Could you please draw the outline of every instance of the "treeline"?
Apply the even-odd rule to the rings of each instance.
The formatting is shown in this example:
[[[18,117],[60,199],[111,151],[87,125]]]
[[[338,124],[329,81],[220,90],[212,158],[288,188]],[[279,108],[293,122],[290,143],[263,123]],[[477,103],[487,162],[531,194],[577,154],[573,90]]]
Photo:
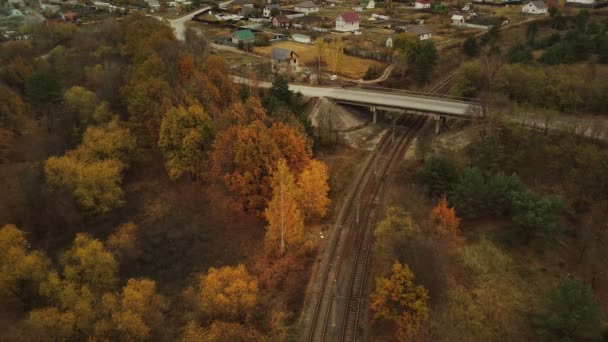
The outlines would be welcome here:
[[[595,64],[608,64],[608,20],[600,24],[589,19],[589,13],[582,9],[577,16],[571,19],[554,13],[554,22],[565,20],[565,24],[553,25],[558,31],[546,37],[537,37],[541,26],[534,22],[528,25],[525,41],[515,45],[505,52],[504,57],[497,56],[500,51],[487,50],[488,56],[476,61],[467,62],[462,65],[456,77],[454,86],[451,91],[454,96],[474,97],[491,93],[503,94],[514,102],[569,113],[582,113],[605,114],[605,108],[608,103],[608,84],[605,71]],[[475,40],[471,38],[464,42],[463,49],[468,55],[475,56],[480,52]],[[545,51],[536,61],[532,53],[540,49]],[[588,61],[588,66],[570,64]],[[497,30],[493,35],[488,32],[489,37],[499,36]],[[497,63],[501,59],[508,64]],[[487,37],[486,41],[496,40]],[[574,73],[579,77],[571,77]]]
[[[260,340],[266,335],[285,337],[284,326],[290,318],[282,306],[299,307],[306,282],[305,270],[315,248],[307,239],[305,227],[326,215],[329,203],[328,169],[323,162],[313,159],[313,144],[301,97],[289,91],[287,82],[279,76],[265,95],[254,86],[233,84],[228,66],[220,56],[209,56],[203,37],[187,30],[185,42],[177,41],[170,27],[156,19],[133,14],[120,21],[108,20],[96,26],[80,28],[55,22],[35,28],[32,42],[7,42],[0,49],[2,64],[0,88],[0,141],[2,161],[8,164],[18,161],[23,137],[41,137],[43,142],[29,147],[36,151],[23,179],[24,203],[9,218],[23,228],[23,232],[10,225],[3,228],[7,248],[15,244],[15,254],[3,254],[0,267],[12,281],[2,282],[3,304],[16,328],[0,333],[0,339],[40,340],[44,336],[59,340],[173,340],[180,336],[191,341]],[[183,295],[190,299],[175,305],[157,292],[153,279],[130,278],[143,234],[138,222],[121,227],[108,239],[94,239],[88,232],[103,236],[107,220],[124,222],[121,215],[148,218],[132,214],[139,204],[132,202],[138,189],[128,187],[158,161],[163,162],[168,180],[207,185],[217,183],[228,193],[232,204],[246,214],[265,219],[268,224],[260,255],[251,256],[252,274],[241,265],[213,269]],[[48,247],[62,256],[54,260],[26,248],[30,244]],[[88,231],[78,234],[71,248],[65,246],[82,227]],[[261,309],[257,295],[272,303]]]
[[[453,95],[469,97],[474,97],[490,92],[504,95],[516,103],[569,113],[591,113],[601,115],[606,114],[605,108],[608,103],[608,80],[601,76],[606,73],[602,71],[594,72],[591,67],[579,66],[557,66],[545,67],[523,64],[507,64],[496,68],[485,63],[476,61],[464,63],[456,77],[454,87],[451,91]],[[570,77],[574,74],[580,77]]]

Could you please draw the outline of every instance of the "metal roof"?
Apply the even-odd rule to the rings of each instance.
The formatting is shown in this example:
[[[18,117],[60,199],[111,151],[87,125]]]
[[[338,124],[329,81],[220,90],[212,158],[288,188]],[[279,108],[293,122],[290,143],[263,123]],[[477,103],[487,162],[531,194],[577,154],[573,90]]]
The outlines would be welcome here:
[[[294,6],[296,7],[303,8],[312,8],[319,7],[311,1],[307,1],[300,3]]]
[[[273,59],[282,60],[280,61],[285,60],[291,58],[291,55],[292,51],[290,50],[285,49],[281,48],[273,48],[271,54],[271,58]]]
[[[529,2],[534,5],[537,9],[547,9],[547,5],[542,1],[538,0],[534,1]]]
[[[255,38],[253,32],[250,30],[239,30],[234,32],[234,35],[236,35],[238,40],[255,40]]]
[[[405,29],[405,32],[410,33],[412,33],[420,36],[421,35],[429,34],[430,33],[430,29],[429,31],[428,27],[421,25],[413,25],[415,26],[410,26]]]
[[[338,17],[342,17],[343,20],[348,23],[360,22],[359,16],[354,12],[347,12],[339,15]]]

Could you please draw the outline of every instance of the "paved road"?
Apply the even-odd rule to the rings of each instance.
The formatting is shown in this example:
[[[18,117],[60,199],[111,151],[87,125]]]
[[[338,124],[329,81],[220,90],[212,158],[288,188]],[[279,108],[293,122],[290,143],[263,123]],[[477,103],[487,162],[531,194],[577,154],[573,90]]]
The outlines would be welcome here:
[[[298,85],[290,84],[290,90],[298,92],[307,97],[329,98],[340,101],[379,107],[387,107],[444,114],[456,117],[470,117],[479,113],[479,105],[474,103],[459,101],[438,97],[413,95],[398,93],[393,93],[374,90],[366,90],[350,89],[331,87],[319,87]],[[233,77],[233,80],[238,83],[247,83],[246,79],[239,77]],[[257,86],[268,88],[272,85],[268,82],[259,82]]]
[[[195,16],[199,14],[207,11],[211,9],[211,7],[206,7],[201,9],[200,9],[176,19],[168,20],[170,26],[174,29],[175,33],[177,39],[182,41],[185,40],[185,23],[191,20]],[[162,20],[165,18],[159,17],[154,17],[156,18]]]

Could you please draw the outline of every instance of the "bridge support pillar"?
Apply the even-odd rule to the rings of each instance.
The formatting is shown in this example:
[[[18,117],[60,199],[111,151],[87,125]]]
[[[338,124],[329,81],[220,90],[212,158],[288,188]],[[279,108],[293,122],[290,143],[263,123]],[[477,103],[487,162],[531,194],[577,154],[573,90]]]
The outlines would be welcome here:
[[[373,124],[375,125],[377,121],[377,111],[375,106],[371,106],[370,109],[370,110],[373,114]]]
[[[446,125],[447,118],[444,116],[439,115],[435,115],[434,117],[435,123],[435,134],[439,134],[441,131],[441,127]]]
[[[439,134],[440,132],[440,117],[439,115],[435,115],[434,117],[435,123],[435,134]]]

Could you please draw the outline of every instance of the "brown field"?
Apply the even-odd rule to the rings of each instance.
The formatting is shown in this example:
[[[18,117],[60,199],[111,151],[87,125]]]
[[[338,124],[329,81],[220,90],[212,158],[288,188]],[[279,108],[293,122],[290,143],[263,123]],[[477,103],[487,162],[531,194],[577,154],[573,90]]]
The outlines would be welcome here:
[[[270,56],[271,52],[274,47],[279,47],[295,51],[300,57],[300,65],[314,65],[317,61],[317,51],[315,46],[307,45],[290,41],[284,41],[268,46],[254,48],[254,53],[265,56]],[[381,62],[373,60],[344,55],[342,63],[342,68],[337,73],[343,76],[355,79],[359,79],[363,77],[370,66],[383,67],[386,65]],[[329,66],[325,66],[326,71]]]

